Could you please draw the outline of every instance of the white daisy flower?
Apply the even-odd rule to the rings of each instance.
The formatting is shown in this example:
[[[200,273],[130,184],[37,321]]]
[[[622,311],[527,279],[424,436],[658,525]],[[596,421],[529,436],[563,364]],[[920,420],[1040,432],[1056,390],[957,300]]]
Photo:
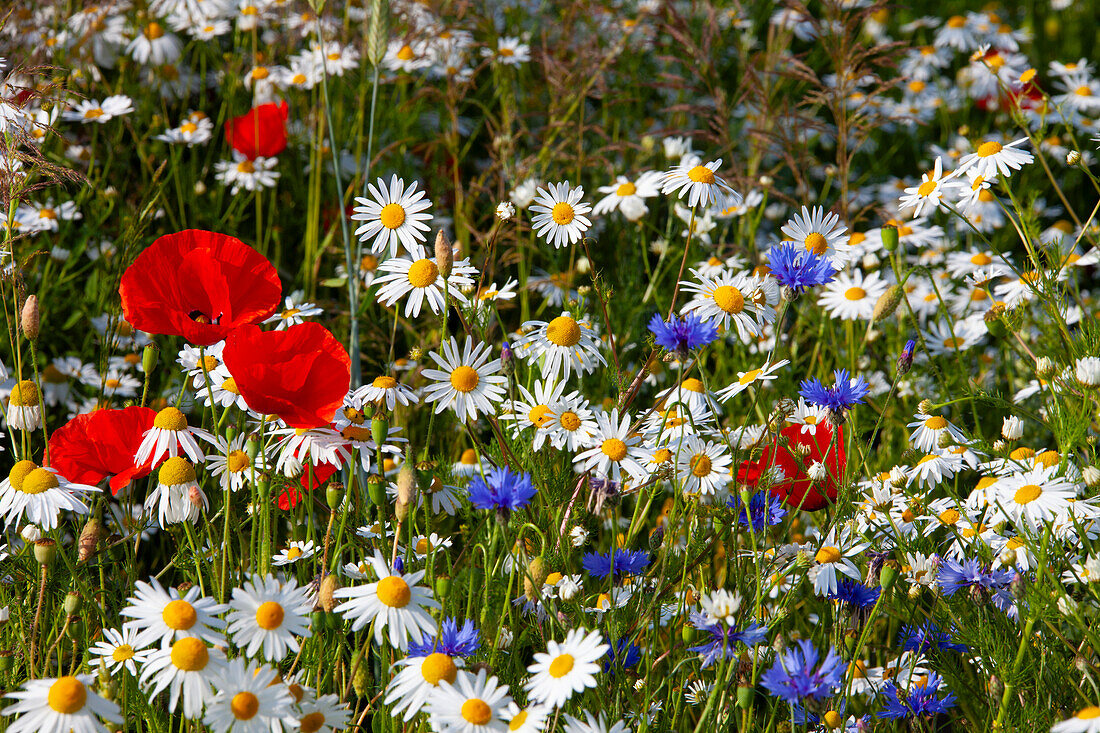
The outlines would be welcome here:
[[[90,646],[89,652],[100,658],[110,672],[117,675],[123,668],[136,678],[138,674],[138,665],[144,665],[148,656],[148,651],[142,650],[136,641],[137,631],[131,627],[123,627],[120,631],[109,628],[102,629],[103,639]]]
[[[810,572],[816,595],[825,596],[836,592],[838,584],[838,573],[858,581],[862,580],[862,574],[851,558],[860,555],[870,544],[861,542],[850,533],[842,531],[839,534],[835,526],[823,540],[814,557],[814,563]]]
[[[962,457],[949,453],[937,451],[926,453],[909,471],[909,486],[915,483],[918,487],[926,489],[931,488],[954,476],[963,466]]]
[[[410,639],[417,643],[425,635],[434,633],[437,625],[426,609],[441,609],[441,604],[435,600],[430,589],[416,585],[424,576],[427,571],[421,570],[409,574],[393,573],[379,552],[375,551],[374,555],[369,561],[379,579],[377,583],[338,589],[333,593],[336,598],[349,599],[335,608],[336,613],[353,619],[352,628],[356,632],[373,622],[375,643],[382,644],[385,628],[389,626],[389,641],[391,646],[402,651],[406,650]]]
[[[27,431],[34,431],[42,426],[41,400],[37,384],[30,380],[22,380],[13,385],[8,396],[9,400],[5,417],[7,425],[11,428]]]
[[[1070,718],[1054,724],[1050,729],[1050,733],[1100,733],[1100,706],[1087,706],[1081,709]]]
[[[17,525],[24,520],[45,530],[51,530],[58,526],[58,519],[61,511],[70,511],[82,515],[90,512],[87,502],[91,495],[102,491],[97,487],[70,482],[50,467],[39,467],[30,460],[20,460],[13,465],[7,476],[0,484],[0,512],[6,527]]]
[[[548,414],[553,416],[552,420],[546,421],[540,426],[536,439],[547,436],[552,446],[559,450],[576,451],[590,446],[598,433],[599,426],[586,400],[578,395],[550,405]]]
[[[395,717],[404,710],[403,719],[408,723],[424,707],[441,682],[455,684],[460,670],[464,665],[464,660],[460,657],[453,657],[441,652],[436,652],[425,656],[412,656],[398,661],[394,666],[400,669],[391,679],[387,688],[384,704],[391,707],[389,713]]]
[[[381,263],[378,267],[379,273],[387,273],[375,279],[375,284],[379,286],[376,295],[379,302],[387,306],[393,306],[408,294],[404,310],[405,317],[418,317],[425,299],[433,313],[441,313],[448,304],[443,290],[458,302],[464,304],[469,302],[462,289],[474,285],[477,270],[466,259],[454,260],[449,276],[443,278],[435,257],[427,257],[423,248],[416,244],[409,251],[409,257],[394,257]]]
[[[765,293],[758,279],[750,275],[722,271],[708,277],[695,270],[690,270],[697,281],[681,281],[682,291],[693,295],[692,299],[681,308],[682,315],[693,312],[701,318],[717,322],[724,330],[735,330],[742,341],[748,343],[759,334],[763,323],[775,319],[765,315],[768,310]]]
[[[692,208],[709,206],[720,201],[726,202],[735,192],[726,182],[714,173],[722,166],[722,159],[703,164],[691,158],[674,166],[661,177],[662,194],[678,194],[679,199],[687,197],[687,205]]]
[[[392,377],[383,375],[375,378],[371,383],[358,388],[354,393],[354,398],[364,404],[369,403],[385,405],[386,409],[392,412],[398,403],[405,406],[419,402],[416,394],[412,389],[402,384]]]
[[[636,179],[631,180],[624,176],[617,176],[614,184],[597,188],[600,193],[606,194],[593,208],[592,215],[599,216],[619,210],[629,222],[637,221],[649,211],[644,199],[659,195],[659,184],[664,175],[655,171],[642,172]]]
[[[313,556],[317,551],[318,547],[311,541],[293,541],[289,542],[287,547],[272,557],[272,564],[276,566],[285,566],[297,563]]]
[[[556,378],[558,374],[566,381],[575,370],[578,374],[592,373],[598,365],[606,365],[606,361],[600,350],[600,340],[586,320],[574,318],[564,310],[561,315],[549,322],[533,320],[523,324],[526,335],[515,342],[513,349],[525,360],[533,364],[541,360],[541,373],[544,379]]]
[[[1078,494],[1077,485],[1058,474],[1058,466],[1046,467],[1041,464],[1032,469],[1003,478],[997,484],[997,494],[994,507],[1005,520],[1012,521],[1017,527],[1026,527],[1033,532],[1041,533],[1047,523],[1052,522],[1069,511]]]
[[[189,427],[186,416],[177,408],[169,406],[159,411],[155,418],[153,427],[146,431],[135,455],[135,465],[158,464],[164,456],[175,457],[179,455],[181,450],[194,463],[202,462],[205,456],[195,437],[201,438],[211,444],[215,443],[214,437],[208,432],[199,428]]]
[[[562,400],[566,382],[558,382],[552,377],[545,380],[535,381],[533,394],[522,385],[518,385],[521,399],[510,400],[503,404],[498,420],[514,422],[512,433],[514,438],[518,438],[525,429],[534,428],[536,432],[535,442],[532,447],[537,450],[546,438],[546,434],[538,430],[556,419],[549,406]],[[580,395],[574,391],[565,398],[572,399]]]
[[[149,582],[137,581],[135,595],[128,598],[127,605],[119,614],[134,620],[124,622],[123,633],[134,634],[133,646],[139,649],[158,644],[164,645],[181,638],[196,637],[216,645],[225,644],[222,632],[224,621],[216,616],[226,608],[213,599],[200,596],[200,589],[194,585],[183,594],[174,588],[165,589],[154,577]]]
[[[542,705],[534,704],[521,708],[514,702],[509,705],[507,716],[509,733],[541,733],[545,730],[547,722],[552,710]]]
[[[231,160],[223,160],[215,162],[215,178],[218,182],[231,187],[231,193],[235,195],[242,190],[249,191],[255,191],[275,187],[277,181],[281,174],[276,168],[279,160],[275,157],[256,157],[251,159],[233,149]]]
[[[73,109],[65,111],[62,116],[63,120],[103,124],[117,117],[134,112],[132,99],[124,95],[116,95],[105,98],[102,103],[94,99],[81,100]]]
[[[854,269],[851,274],[840,272],[821,289],[818,304],[824,308],[830,316],[844,320],[871,320],[878,300],[891,286],[881,278],[877,271],[865,275],[860,269]]]
[[[149,653],[149,658],[143,668],[140,683],[145,688],[150,699],[166,689],[170,692],[168,712],[178,711],[182,702],[182,714],[188,718],[198,718],[202,713],[204,707],[213,696],[211,687],[214,677],[219,674],[225,663],[225,654],[217,647],[208,646],[202,639],[188,636],[177,640]]]
[[[238,658],[230,661],[212,678],[216,693],[206,704],[206,710],[203,722],[215,733],[280,733],[296,729],[289,721],[294,700],[288,687],[279,680],[279,671],[266,665],[259,665],[254,661],[246,663],[244,659]]]
[[[904,194],[899,201],[899,209],[913,209],[912,218],[920,217],[922,213],[929,215],[940,209],[940,201],[945,192],[945,188],[951,183],[957,174],[953,172],[944,177],[942,159],[937,157],[934,166],[934,170],[924,174],[919,185],[905,189]]]
[[[839,216],[833,213],[826,213],[822,207],[816,205],[811,212],[806,206],[802,206],[801,214],[797,214],[781,228],[782,233],[795,243],[803,246],[809,252],[826,257],[836,264],[843,262],[843,257],[838,257],[837,247],[846,242],[847,229],[841,222]]]
[[[570,715],[564,715],[564,721],[565,725],[563,733],[630,733],[630,729],[623,720],[616,720],[609,724],[601,713],[594,717],[589,711],[584,711],[585,717],[583,721]],[[659,704],[656,703],[650,707],[650,716],[655,709],[659,710]]]
[[[262,658],[272,662],[280,662],[289,652],[297,652],[300,647],[297,637],[311,637],[309,615],[313,609],[313,601],[307,587],[298,588],[296,579],[291,577],[284,583],[272,576],[263,577],[254,574],[242,587],[233,589],[227,617],[227,631],[236,646],[242,649],[247,656],[254,657],[262,650]]]
[[[531,700],[552,708],[560,707],[575,694],[597,685],[595,674],[600,671],[600,661],[609,648],[598,630],[590,632],[582,628],[569,629],[564,642],[550,640],[547,644],[547,652],[534,654],[534,661],[528,668],[531,678],[524,684]]]
[[[624,412],[620,421],[618,408],[614,408],[610,413],[600,413],[595,416],[599,430],[592,443],[594,447],[576,455],[573,460],[579,471],[591,471],[598,476],[608,478],[613,481],[622,481],[628,476],[638,481],[644,481],[648,474],[643,464],[645,457],[639,447],[640,437],[630,433],[631,415]]]
[[[460,353],[458,342],[452,337],[442,343],[443,356],[433,351],[428,354],[441,369],[424,369],[423,375],[434,382],[425,389],[425,402],[436,402],[435,412],[439,413],[448,408],[453,409],[459,419],[476,420],[479,412],[492,414],[496,411],[492,403],[501,401],[505,394],[504,387],[508,378],[498,374],[502,365],[499,359],[488,361],[491,351],[490,345],[483,342],[474,347],[471,337],[467,336]]]
[[[676,465],[677,475],[682,483],[682,491],[686,494],[697,494],[710,497],[723,492],[732,479],[730,472],[731,457],[727,447],[722,443],[707,441],[695,435],[686,437],[678,447]]]
[[[118,704],[99,696],[91,687],[95,676],[89,674],[56,678],[31,679],[23,683],[21,688],[4,696],[17,701],[4,709],[4,716],[16,716],[7,729],[8,733],[97,733],[106,729],[101,719],[121,727],[123,721]]]
[[[390,257],[396,257],[400,246],[410,252],[418,248],[418,243],[426,241],[424,233],[430,231],[431,214],[425,211],[431,207],[431,201],[425,198],[425,191],[417,191],[418,182],[414,182],[406,190],[404,181],[393,174],[388,185],[380,177],[377,181],[377,186],[367,183],[371,198],[356,197],[355,201],[360,205],[353,209],[351,220],[365,222],[354,231],[362,243],[371,240],[371,251],[378,255],[388,250]]]
[[[738,380],[715,393],[718,398],[723,402],[727,401],[752,385],[762,386],[764,382],[772,381],[778,377],[778,370],[788,364],[789,360],[784,359],[773,364],[766,361],[761,367],[745,372],[738,372]]]
[[[349,727],[351,714],[346,705],[340,703],[338,694],[329,694],[319,697],[312,695],[299,701],[295,717],[298,723],[298,728],[301,733],[337,733]]]
[[[548,190],[540,187],[531,209],[534,214],[531,225],[536,231],[537,236],[544,238],[557,249],[577,242],[592,223],[585,215],[591,210],[591,206],[581,200],[584,194],[583,187],[570,188],[569,181],[556,184],[548,184]]]
[[[910,444],[917,450],[928,452],[940,450],[939,440],[946,433],[951,437],[954,443],[965,443],[967,439],[960,429],[941,416],[919,412],[915,415],[916,421],[908,424],[907,427],[916,428],[910,437]]]
[[[195,522],[208,507],[208,498],[199,486],[194,466],[186,458],[176,456],[166,460],[157,471],[158,481],[156,488],[148,494],[144,502],[145,512],[151,512],[156,508],[159,526],[164,528],[171,524],[183,522]]]
[[[1015,171],[1033,162],[1034,158],[1031,153],[1019,149],[1015,147],[1029,140],[1025,137],[1006,144],[992,140],[981,143],[974,152],[965,156],[961,160],[955,173],[959,174],[971,171],[985,179],[990,179],[998,175],[1007,178]]]
[[[287,329],[291,326],[303,323],[304,319],[323,313],[323,309],[310,302],[297,302],[293,296],[287,296],[284,301],[284,309],[268,318],[262,323],[276,323],[275,331]]]
[[[265,456],[261,448],[257,453],[255,459],[250,458],[246,449],[248,438],[247,434],[241,433],[233,437],[233,441],[227,442],[220,438],[216,453],[212,452],[205,463],[206,467],[214,476],[218,477],[221,490],[228,488],[234,492],[238,491],[249,483],[255,475],[267,469]]]

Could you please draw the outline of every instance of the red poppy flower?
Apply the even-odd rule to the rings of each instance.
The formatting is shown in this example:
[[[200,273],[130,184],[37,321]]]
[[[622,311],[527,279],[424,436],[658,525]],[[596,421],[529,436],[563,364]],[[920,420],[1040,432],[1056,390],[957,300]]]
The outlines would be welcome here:
[[[289,427],[310,428],[328,424],[342,404],[350,384],[350,359],[345,349],[329,331],[319,324],[309,322],[292,326],[286,330],[265,332],[255,326],[244,326],[228,336],[222,356],[225,366],[234,376],[238,389],[250,408],[258,412],[278,415]]]
[[[246,114],[233,118],[225,123],[225,132],[227,141],[234,150],[252,160],[258,157],[270,157],[278,155],[287,148],[286,122],[288,115],[288,104],[284,101],[278,104],[269,103],[253,108]]]
[[[301,491],[293,485],[288,485],[282,490],[277,498],[278,507],[283,510],[288,510],[298,504],[301,500],[303,491],[311,491],[323,487],[336,472],[338,467],[325,461],[314,466],[308,463],[303,466],[301,475],[298,480]]]
[[[282,286],[276,271],[269,261],[251,247],[231,236],[200,230],[187,230],[160,237],[139,255],[122,276],[119,288],[124,317],[134,328],[157,334],[182,336],[195,345],[209,345],[225,338],[229,332],[240,325],[258,323],[271,316],[279,305]]]
[[[50,465],[66,478],[77,483],[96,485],[105,478],[110,477],[109,485],[115,495],[132,480],[143,478],[151,472],[152,466],[149,462],[139,467],[134,465],[134,457],[146,431],[152,428],[157,413],[151,409],[139,406],[133,406],[122,409],[102,409],[79,415],[51,434],[49,442]]]
[[[783,429],[780,434],[788,439],[788,445],[782,447],[777,439],[772,445],[765,447],[758,461],[744,461],[739,468],[738,478],[740,482],[755,486],[763,473],[775,466],[782,470],[785,479],[770,486],[771,495],[783,498],[788,506],[808,511],[817,511],[835,501],[837,496],[837,481],[843,474],[846,462],[844,445],[843,428],[837,427],[837,440],[831,447],[832,429],[827,424],[819,424],[814,434],[802,433],[802,425],[791,425]],[[807,469],[816,462],[822,462],[829,472],[823,481],[815,483],[808,478]],[[801,444],[810,450],[803,458],[798,449]]]

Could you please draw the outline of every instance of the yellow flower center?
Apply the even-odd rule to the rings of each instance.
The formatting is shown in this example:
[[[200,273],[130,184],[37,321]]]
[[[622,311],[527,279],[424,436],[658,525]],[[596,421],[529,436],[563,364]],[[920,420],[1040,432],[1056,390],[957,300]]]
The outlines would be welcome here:
[[[250,174],[255,172],[255,168],[252,162],[248,160],[244,160],[237,163],[236,169],[239,173]]]
[[[467,465],[473,465],[477,464],[477,452],[473,449],[465,449],[460,458],[460,463]]]
[[[376,596],[385,605],[394,608],[403,608],[411,602],[411,590],[408,584],[400,577],[391,575],[380,580],[377,586]]]
[[[571,432],[579,428],[581,423],[580,419],[576,413],[570,411],[566,411],[560,416],[559,421],[562,427],[566,430]]]
[[[1017,461],[1021,461],[1035,457],[1036,453],[1033,449],[1026,447],[1021,447],[1013,450],[1009,455],[1010,458]]]
[[[953,525],[957,523],[960,518],[960,512],[953,508],[949,508],[940,513],[938,517],[943,524],[948,525]]]
[[[20,490],[26,494],[37,495],[59,486],[59,481],[55,474],[44,468],[36,468],[27,474],[22,480]],[[12,485],[14,489],[14,481]]]
[[[935,191],[937,186],[937,182],[933,180],[927,180],[919,185],[917,192],[920,197],[927,197]]]
[[[462,393],[468,393],[474,390],[478,386],[480,379],[478,372],[471,367],[464,365],[460,365],[451,372],[450,379],[450,383],[455,390]]]
[[[112,653],[112,659],[117,662],[124,662],[131,659],[135,656],[135,652],[132,646],[128,644],[124,644],[117,647]]]
[[[397,384],[396,380],[394,378],[387,376],[379,376],[373,380],[372,385],[374,388],[386,390],[395,388]]]
[[[836,563],[841,559],[842,555],[838,548],[831,546],[824,546],[815,554],[815,561],[823,564]]]
[[[941,416],[932,416],[924,421],[924,426],[932,430],[941,430],[947,427],[947,421]]]
[[[405,44],[398,51],[396,55],[399,60],[405,61],[409,61],[415,58],[415,54],[409,45]]]
[[[948,348],[957,348],[964,343],[964,339],[960,337],[955,337],[953,338],[948,338],[943,340],[943,345]]]
[[[1016,550],[1024,546],[1024,542],[1018,537],[1012,537],[1006,545],[1006,548],[1012,550]]]
[[[558,202],[553,207],[551,213],[552,218],[555,223],[562,226],[567,225],[574,219],[575,215],[574,207],[566,202]]]
[[[966,24],[966,19],[962,16],[955,15],[949,18],[946,25],[950,28],[957,29],[963,28]]]
[[[145,36],[148,40],[155,40],[164,36],[164,28],[158,23],[154,22],[147,25],[143,32]]]
[[[47,697],[48,704],[51,709],[60,714],[74,714],[83,709],[87,699],[87,692],[84,684],[77,677],[67,676],[60,678],[51,685]]]
[[[611,438],[603,441],[601,447],[601,452],[613,462],[620,462],[627,454],[627,447],[624,441],[616,438]]]
[[[693,183],[715,184],[715,176],[712,170],[705,166],[701,165],[696,165],[687,172],[687,176]]]
[[[369,441],[372,436],[369,428],[364,427],[357,425],[350,425],[341,431],[341,435],[346,439],[361,442]]]
[[[1035,459],[1036,463],[1041,464],[1046,468],[1050,468],[1056,465],[1060,462],[1060,455],[1054,451],[1049,450],[1037,455]]]
[[[365,255],[361,260],[360,265],[360,269],[372,272],[376,270],[378,265],[377,257],[370,255]]]
[[[744,374],[738,381],[740,385],[746,385],[752,382],[762,373],[762,369],[754,369]]]
[[[528,716],[528,710],[522,710],[513,717],[509,724],[509,731],[517,731],[526,723]]]
[[[546,333],[547,339],[556,345],[564,347],[574,347],[581,339],[581,330],[579,325],[576,320],[568,316],[559,316],[551,321],[547,326]]]
[[[685,379],[680,387],[685,390],[701,394],[705,391],[704,385],[700,380],[693,378]]]
[[[187,459],[180,456],[170,458],[163,463],[158,472],[158,479],[160,484],[166,486],[175,486],[192,483],[196,480],[196,474],[193,466]]]
[[[394,203],[389,203],[382,208],[379,215],[379,219],[383,226],[389,229],[395,229],[401,226],[405,222],[406,216],[405,210],[400,204]]]
[[[9,472],[9,481],[12,488],[17,491],[23,491],[24,479],[39,467],[33,461],[25,460],[20,460],[13,465]]]
[[[616,190],[616,195],[623,197],[634,195],[636,192],[636,187],[632,182],[628,182],[619,185]]]
[[[727,314],[734,315],[742,312],[744,308],[745,300],[743,295],[739,289],[730,285],[722,285],[715,289],[712,296],[716,306]]]
[[[461,708],[461,714],[464,720],[475,726],[482,726],[486,725],[491,721],[492,715],[492,711],[489,705],[482,700],[477,698],[472,698],[465,701]]]
[[[856,301],[864,299],[867,294],[863,288],[857,287],[853,287],[846,290],[844,296],[848,301]]]
[[[842,724],[842,719],[839,713],[834,710],[828,710],[822,717],[822,721],[827,728],[831,730],[840,728]]]
[[[178,631],[188,630],[193,627],[197,620],[197,613],[191,603],[181,599],[177,599],[169,602],[162,611],[162,619],[167,626],[172,629]]]
[[[563,677],[573,670],[575,662],[574,657],[570,654],[565,653],[560,655],[553,660],[549,666],[548,671],[551,677],[558,679]]]
[[[166,407],[157,414],[154,421],[154,427],[164,430],[176,432],[185,430],[188,426],[186,418],[180,410],[174,407]]]
[[[806,250],[820,256],[825,254],[828,249],[828,243],[825,237],[820,232],[811,232],[804,240],[804,245]]]
[[[981,144],[978,148],[976,152],[979,157],[984,158],[997,154],[1003,149],[1003,145],[1001,143],[994,141],[988,141]]]
[[[37,386],[34,381],[24,380],[17,383],[12,389],[9,399],[9,404],[18,407],[31,407],[39,405],[39,395]]]
[[[692,475],[699,478],[707,476],[711,473],[712,464],[710,457],[703,453],[694,455],[690,461],[691,471]]]
[[[1027,504],[1039,498],[1042,493],[1042,488],[1038,485],[1032,484],[1028,484],[1019,488],[1014,495],[1014,501],[1019,504]]]
[[[320,711],[315,711],[302,717],[299,722],[299,729],[300,733],[317,733],[326,722],[325,716]]]
[[[250,720],[257,714],[259,707],[259,701],[256,695],[248,691],[243,691],[236,694],[232,699],[230,705],[230,709],[234,717],[239,720]]]
[[[203,640],[193,637],[187,637],[177,641],[172,645],[171,660],[174,666],[178,669],[186,672],[203,670],[209,662],[209,651]]]
[[[408,279],[411,285],[416,288],[426,288],[435,283],[439,275],[439,271],[437,265],[429,259],[419,259],[411,265],[408,272]]]
[[[251,78],[255,80],[262,80],[267,78],[270,74],[269,70],[265,67],[255,67],[251,72]]]
[[[282,625],[285,613],[283,608],[279,603],[272,601],[266,601],[259,606],[256,613],[256,622],[262,628],[269,631],[278,628]]]
[[[250,466],[251,462],[247,454],[241,450],[237,450],[230,452],[227,458],[227,468],[230,473],[236,474],[241,472]]]
[[[436,652],[426,657],[421,666],[421,672],[424,680],[433,686],[437,686],[442,679],[453,684],[457,676],[457,668],[452,658],[445,654]]]
[[[553,416],[549,407],[541,404],[533,407],[528,416],[531,423],[538,427],[542,427],[552,420]]]
[[[1079,711],[1075,716],[1075,718],[1085,720],[1100,718],[1100,707],[1096,706],[1089,706]]]

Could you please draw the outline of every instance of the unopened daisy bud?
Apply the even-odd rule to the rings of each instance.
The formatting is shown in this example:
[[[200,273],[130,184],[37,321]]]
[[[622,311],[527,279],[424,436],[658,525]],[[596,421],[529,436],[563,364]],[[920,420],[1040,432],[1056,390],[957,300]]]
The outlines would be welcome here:
[[[515,214],[515,205],[509,201],[498,203],[496,210],[496,217],[501,221],[509,221]]]
[[[322,580],[318,592],[318,600],[320,608],[328,613],[332,613],[336,603],[334,596],[334,592],[340,588],[340,582],[336,575],[328,574]]]
[[[93,517],[86,522],[79,536],[78,543],[78,562],[84,562],[93,554],[100,539],[104,534],[104,528],[102,522]]]
[[[580,274],[587,274],[591,268],[591,264],[587,257],[581,256],[576,260],[575,267],[576,271]]]
[[[1035,370],[1036,376],[1040,379],[1046,380],[1053,376],[1055,370],[1055,366],[1053,362],[1049,357],[1043,356],[1036,359]]]
[[[1019,417],[1012,415],[1004,418],[1003,421],[1001,435],[1008,440],[1017,440],[1021,438],[1023,433],[1023,422]]]
[[[352,663],[353,675],[352,673],[353,688],[357,696],[362,697],[366,697],[371,690],[372,677],[370,671],[369,650],[371,641],[368,638],[364,643],[363,647],[357,652],[353,659]]]
[[[1100,484],[1100,469],[1093,466],[1086,466],[1082,472],[1082,478],[1088,488],[1097,488]]]
[[[42,566],[47,566],[52,563],[56,554],[56,544],[54,540],[48,539],[39,539],[34,542],[34,547],[33,551],[36,562]]]
[[[66,615],[71,616],[75,615],[80,610],[82,603],[82,598],[80,594],[75,592],[70,592],[66,594],[63,603],[63,608]]]
[[[903,286],[895,284],[881,295],[876,302],[873,312],[873,322],[879,322],[893,315],[897,308],[904,293]]]
[[[1007,445],[1005,441],[999,439],[994,442],[992,446],[994,451],[999,453],[1003,452],[1007,450]]]
[[[197,181],[194,185],[193,189],[194,193],[198,196],[202,196],[207,192],[207,188],[206,184],[202,181]]]
[[[881,238],[884,249],[889,252],[893,252],[897,249],[899,241],[899,235],[897,227],[893,225],[886,225],[881,228]]]
[[[41,531],[36,525],[28,524],[20,531],[21,538],[28,544],[34,543],[42,537]],[[37,467],[31,462],[27,461],[19,463],[30,463],[32,467]]]
[[[999,699],[1003,694],[1004,690],[1004,686],[1000,679],[995,675],[990,675],[987,685],[987,690],[992,697]]]
[[[440,276],[446,279],[450,275],[453,265],[454,257],[451,245],[447,240],[442,230],[439,230],[435,239],[434,250],[436,262]]]
[[[201,511],[205,510],[207,503],[206,498],[201,489],[197,486],[194,485],[188,488],[188,499],[190,503]]]
[[[40,316],[38,301],[37,296],[32,294],[26,300],[21,311],[20,322],[21,327],[26,337],[32,341],[37,339],[39,334]]]
[[[144,347],[142,355],[142,368],[145,375],[151,375],[158,362],[159,352],[159,347],[154,343],[150,343]]]
[[[339,482],[332,482],[326,489],[326,502],[331,512],[337,511],[344,497],[345,488],[343,484]]]
[[[927,415],[931,413],[934,408],[933,406],[934,404],[931,400],[926,398],[920,401],[918,405],[918,410],[919,412]]]
[[[807,474],[811,481],[817,482],[824,481],[828,475],[828,471],[825,465],[820,462],[816,461],[807,469]]]
[[[538,593],[545,581],[547,576],[547,571],[544,563],[541,557],[534,557],[527,566],[527,572],[524,577],[524,594],[527,599],[532,602],[536,601],[538,597]]]
[[[1072,166],[1076,166],[1080,162],[1082,157],[1080,152],[1076,150],[1069,150],[1066,156],[1066,161],[1068,165]]]
[[[889,481],[892,486],[896,488],[900,488],[904,486],[908,483],[908,477],[903,469],[899,466],[894,466],[891,470],[889,476]]]
[[[1096,357],[1085,357],[1077,360],[1075,370],[1075,375],[1077,380],[1083,387],[1095,389],[1100,386],[1100,358]]]
[[[803,443],[799,443],[794,446],[795,452],[797,452],[800,457],[804,458],[808,456],[812,450],[811,446]]]

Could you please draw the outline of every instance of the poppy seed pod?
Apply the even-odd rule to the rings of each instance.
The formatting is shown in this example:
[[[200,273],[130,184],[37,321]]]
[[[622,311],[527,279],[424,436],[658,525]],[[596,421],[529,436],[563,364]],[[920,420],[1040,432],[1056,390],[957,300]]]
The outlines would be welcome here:
[[[454,257],[452,248],[450,244],[447,240],[442,230],[438,230],[434,247],[435,257],[439,273],[444,278],[449,277],[453,266]]]
[[[893,252],[897,249],[899,242],[899,233],[897,227],[892,225],[887,225],[882,227],[881,232],[881,238],[884,249],[889,252]]]
[[[38,301],[37,296],[32,294],[25,301],[21,311],[21,327],[26,337],[31,340],[37,340],[39,334],[40,316]]]
[[[47,566],[52,563],[56,555],[56,541],[49,539],[40,539],[35,541],[33,550],[35,559],[41,566]]]
[[[154,343],[150,343],[144,347],[142,355],[142,368],[145,375],[151,374],[157,365],[159,354],[159,347]]]

